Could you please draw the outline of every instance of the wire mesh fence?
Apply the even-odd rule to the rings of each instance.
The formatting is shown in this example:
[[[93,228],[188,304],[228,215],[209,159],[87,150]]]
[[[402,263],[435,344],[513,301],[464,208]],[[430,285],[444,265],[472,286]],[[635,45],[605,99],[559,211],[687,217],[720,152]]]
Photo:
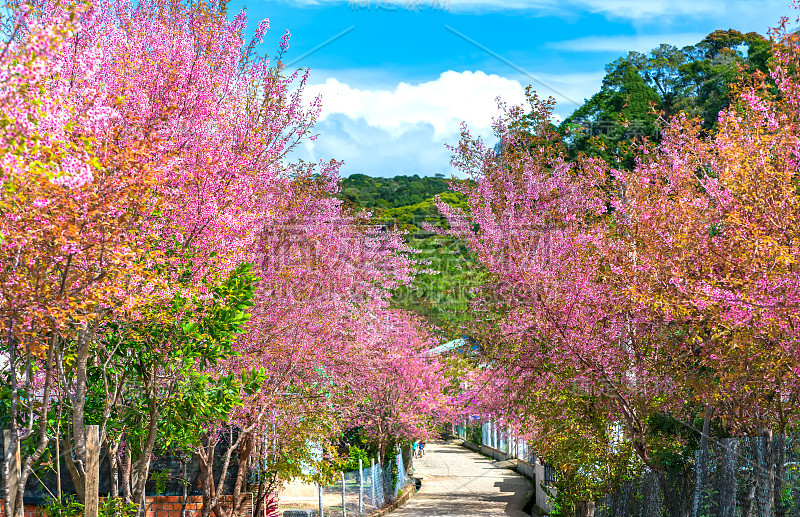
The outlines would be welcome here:
[[[311,500],[301,501],[294,500],[292,505],[298,508],[289,508],[282,504],[281,513],[282,517],[340,517],[368,515],[396,499],[402,490],[413,481],[407,474],[401,453],[398,453],[393,461],[383,464],[372,461],[366,466],[361,461],[361,468],[356,471],[340,473],[333,484],[316,487],[316,501]]]
[[[594,517],[800,517],[800,435],[792,434],[773,436],[771,432],[766,436],[736,437],[710,441],[706,461],[702,462],[699,450],[677,470],[646,471],[640,475],[623,483],[604,498],[594,501]],[[453,433],[464,440],[499,451],[504,457],[542,465],[542,473],[532,478],[536,489],[537,507],[549,509],[550,496],[540,497],[540,484],[553,489],[556,484],[557,471],[537,457],[530,443],[492,420],[476,419],[454,425]],[[700,463],[705,463],[704,475],[697,472]]]
[[[700,517],[800,517],[800,441],[795,435],[766,439],[759,437],[729,438],[710,444],[704,479],[698,480],[696,468],[700,461],[699,450],[695,455],[693,467],[686,476],[671,477],[661,472],[647,472],[635,479],[628,481],[596,505],[595,517],[639,517],[685,515]]]
[[[637,477],[623,483],[603,499],[594,501],[594,517],[800,517],[800,435],[794,434],[775,436],[770,432],[768,436],[735,437],[712,441],[709,445],[704,475],[698,475],[697,469],[701,462],[700,451],[678,471],[646,471]],[[549,497],[539,498],[539,485],[553,487],[557,474],[553,468],[539,459],[528,442],[494,421],[475,418],[454,426],[453,433],[466,441],[498,450],[508,458],[516,458],[532,464],[539,462],[543,467],[543,476],[533,478],[537,491],[537,506],[548,509]],[[624,438],[622,431],[614,431],[620,438]]]

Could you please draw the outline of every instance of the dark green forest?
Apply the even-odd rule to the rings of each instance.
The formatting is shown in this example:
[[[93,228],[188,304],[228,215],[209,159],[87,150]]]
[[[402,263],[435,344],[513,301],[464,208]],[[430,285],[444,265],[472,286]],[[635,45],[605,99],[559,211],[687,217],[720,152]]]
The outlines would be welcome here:
[[[628,168],[633,165],[634,147],[644,139],[659,140],[659,125],[680,112],[701,119],[706,130],[713,132],[719,111],[730,106],[732,88],[740,77],[757,73],[767,74],[772,42],[757,33],[743,33],[731,29],[714,31],[697,44],[681,48],[664,43],[647,54],[631,52],[607,65],[600,90],[557,126],[569,158],[574,159],[581,155],[600,157],[616,168]],[[422,268],[436,270],[439,274],[423,274],[418,277],[413,288],[401,288],[394,296],[395,306],[416,312],[440,328],[448,338],[463,334],[467,304],[474,289],[479,288],[483,273],[475,269],[467,249],[455,239],[424,230],[423,222],[443,228],[445,222],[435,205],[435,197],[454,206],[466,209],[464,197],[450,190],[450,182],[463,180],[448,179],[440,174],[431,177],[399,176],[392,178],[373,177],[363,174],[354,174],[342,180],[339,197],[356,209],[369,209],[374,223],[405,230],[408,242],[416,249]]]
[[[697,117],[703,121],[703,127],[711,131],[716,125],[719,111],[730,106],[731,90],[741,77],[768,73],[771,42],[759,34],[751,32],[746,34],[731,29],[714,31],[696,45],[679,48],[664,43],[647,54],[631,52],[607,65],[601,89],[561,123],[558,129],[572,159],[582,153],[600,157],[616,167],[631,168],[634,153],[630,145],[644,138],[659,140],[658,124],[681,112],[692,118]]]
[[[438,194],[449,190],[448,181],[443,175],[439,174],[433,177],[405,176],[397,176],[393,178],[375,178],[362,174],[355,174],[343,180],[341,196],[355,205],[361,207],[386,209],[419,204]]]

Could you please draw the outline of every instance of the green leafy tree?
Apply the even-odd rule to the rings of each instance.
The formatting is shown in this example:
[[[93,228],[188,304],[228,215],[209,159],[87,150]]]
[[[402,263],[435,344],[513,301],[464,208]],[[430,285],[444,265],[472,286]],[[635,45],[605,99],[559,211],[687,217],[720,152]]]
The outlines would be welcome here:
[[[559,128],[568,147],[570,157],[574,159],[580,153],[601,157],[613,166],[632,167],[633,147],[641,137],[659,140],[656,122],[660,115],[667,119],[682,111],[690,117],[701,117],[704,129],[711,130],[716,126],[718,113],[730,105],[732,93],[731,86],[744,74],[767,73],[772,43],[759,34],[753,32],[745,34],[732,29],[714,31],[696,45],[679,48],[664,43],[647,54],[631,52],[606,66],[606,74],[600,90],[561,123]]]
[[[653,138],[656,134],[657,109],[662,105],[662,98],[653,87],[647,84],[636,68],[634,64],[626,61],[610,69],[603,82],[602,89],[577,110],[560,125],[573,158],[579,153],[600,157],[611,165],[629,168],[633,166],[636,142],[644,138]]]
[[[257,279],[248,264],[239,265],[224,279],[205,277],[192,285],[193,274],[190,261],[177,272],[177,284],[170,295],[155,302],[143,310],[137,320],[112,322],[99,329],[87,370],[87,394],[82,404],[76,404],[76,397],[68,392],[68,418],[65,426],[72,437],[76,435],[75,429],[95,424],[100,426],[101,440],[109,451],[112,474],[112,497],[116,497],[116,479],[121,472],[123,495],[127,501],[139,502],[143,496],[152,456],[157,447],[188,451],[201,437],[197,430],[225,419],[228,412],[240,402],[240,389],[256,380],[257,373],[249,372],[236,376],[220,369],[225,360],[235,355],[234,340],[245,329]],[[81,498],[86,477],[79,459],[65,454],[65,465]],[[74,349],[67,345],[61,358],[67,386],[78,372],[75,368]],[[117,463],[117,452],[125,449],[122,465]]]

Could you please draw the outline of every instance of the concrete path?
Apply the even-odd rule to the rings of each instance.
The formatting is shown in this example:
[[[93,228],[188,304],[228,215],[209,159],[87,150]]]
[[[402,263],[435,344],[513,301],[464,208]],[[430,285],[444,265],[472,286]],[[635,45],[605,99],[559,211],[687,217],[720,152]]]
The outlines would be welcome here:
[[[421,490],[406,504],[389,515],[393,517],[528,517],[522,510],[531,487],[526,479],[512,471],[501,467],[493,460],[458,446],[439,441],[427,443],[424,457],[413,459],[414,475],[423,477]]]

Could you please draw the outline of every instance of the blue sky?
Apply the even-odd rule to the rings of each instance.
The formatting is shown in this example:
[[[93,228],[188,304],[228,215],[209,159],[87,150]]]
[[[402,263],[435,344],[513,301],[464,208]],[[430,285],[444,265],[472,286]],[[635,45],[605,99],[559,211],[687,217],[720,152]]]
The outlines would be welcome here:
[[[343,159],[342,176],[360,172],[374,176],[454,174],[445,145],[458,143],[460,122],[466,122],[474,133],[491,140],[491,121],[497,115],[496,96],[512,103],[522,103],[524,87],[531,83],[541,95],[552,95],[558,100],[557,115],[565,116],[599,89],[605,65],[632,50],[645,52],[663,42],[680,47],[696,43],[713,30],[731,28],[744,32],[755,31],[763,34],[783,16],[797,17],[788,0],[399,0],[234,0],[228,5],[231,14],[245,6],[252,29],[260,19],[269,18],[271,27],[264,50],[277,49],[277,41],[286,28],[293,34],[285,61],[295,66],[312,69],[308,95],[322,95],[323,111],[316,128],[319,138],[299,148],[295,156],[309,161]]]

